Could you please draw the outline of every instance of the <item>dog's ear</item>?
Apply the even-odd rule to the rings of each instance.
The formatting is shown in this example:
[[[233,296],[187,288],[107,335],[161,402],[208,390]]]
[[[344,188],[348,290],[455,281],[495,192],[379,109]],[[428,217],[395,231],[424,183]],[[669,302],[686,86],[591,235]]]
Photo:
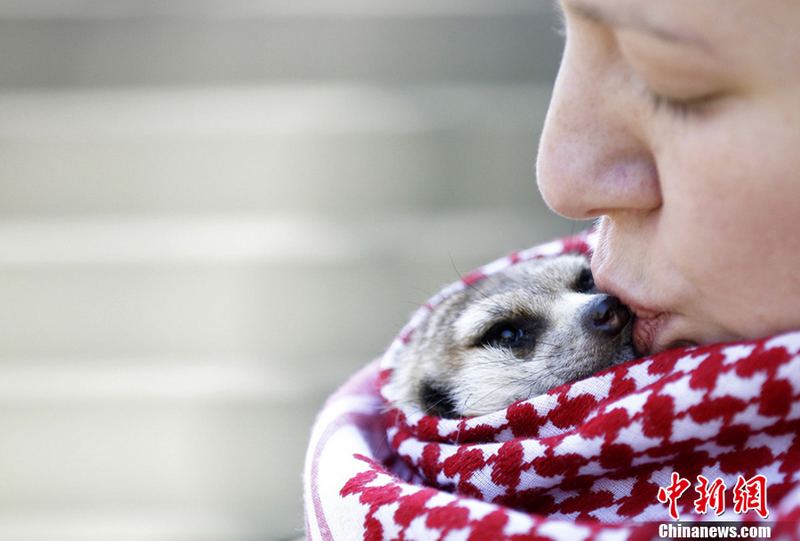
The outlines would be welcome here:
[[[459,417],[454,399],[450,391],[445,385],[428,380],[424,380],[420,385],[419,400],[422,407],[426,414],[448,419],[457,418]]]

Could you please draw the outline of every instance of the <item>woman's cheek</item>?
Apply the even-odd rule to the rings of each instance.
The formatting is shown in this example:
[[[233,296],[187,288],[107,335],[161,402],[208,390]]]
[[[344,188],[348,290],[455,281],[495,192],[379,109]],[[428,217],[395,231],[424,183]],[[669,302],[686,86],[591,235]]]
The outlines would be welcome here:
[[[678,139],[670,148],[674,151],[660,158],[660,172],[664,197],[662,239],[666,251],[690,286],[685,304],[698,325],[707,325],[707,331],[719,333],[716,339],[746,337],[772,332],[778,328],[778,322],[759,321],[759,308],[781,302],[777,290],[791,290],[790,284],[781,277],[778,266],[792,264],[779,255],[800,248],[800,243],[787,236],[800,212],[800,153],[783,145],[800,147],[800,136],[783,121],[764,122],[771,117],[765,109],[748,114],[742,109],[732,109],[728,115],[708,124],[696,123],[694,134]]]
[[[657,241],[664,253],[662,264],[672,266],[680,277],[680,291],[675,293],[676,300],[686,307],[686,313],[713,319],[716,315],[707,313],[707,309],[724,298],[722,292],[730,287],[729,257],[731,247],[737,244],[737,231],[731,228],[731,216],[739,213],[737,198],[731,192],[731,179],[735,174],[726,150],[731,142],[718,131],[705,127],[699,135],[679,137],[659,159],[659,170],[664,204],[660,212],[659,237]]]

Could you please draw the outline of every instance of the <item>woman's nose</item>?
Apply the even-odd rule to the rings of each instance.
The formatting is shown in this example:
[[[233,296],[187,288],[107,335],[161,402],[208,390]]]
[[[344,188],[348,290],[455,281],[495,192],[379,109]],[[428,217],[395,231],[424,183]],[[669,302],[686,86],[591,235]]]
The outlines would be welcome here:
[[[571,47],[568,40],[543,131],[537,161],[537,180],[544,199],[555,212],[572,219],[588,219],[624,210],[650,210],[660,207],[661,201],[658,174],[653,155],[646,140],[647,122],[652,121],[652,113],[643,109],[641,90],[634,88],[629,74],[619,73],[625,69],[618,60],[607,60],[579,47]]]

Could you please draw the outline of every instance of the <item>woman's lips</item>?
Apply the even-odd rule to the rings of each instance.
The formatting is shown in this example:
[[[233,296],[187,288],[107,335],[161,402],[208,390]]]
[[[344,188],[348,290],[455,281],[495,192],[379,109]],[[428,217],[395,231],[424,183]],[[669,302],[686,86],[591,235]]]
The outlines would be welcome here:
[[[633,312],[634,318],[632,333],[633,346],[637,354],[643,356],[652,355],[671,348],[697,345],[697,342],[682,339],[676,340],[680,335],[672,337],[674,341],[669,341],[669,334],[675,335],[678,330],[680,318],[676,318],[674,313],[664,307],[654,308],[659,304],[640,304],[639,299],[629,294],[629,289],[621,287],[616,283],[607,279],[605,274],[595,272],[595,282],[600,290],[615,296]]]
[[[625,293],[620,294],[620,290],[612,285],[605,290],[618,297],[634,314],[634,320],[632,332],[633,345],[636,353],[643,356],[654,354],[664,349],[662,336],[671,318],[670,312],[662,310],[647,308],[634,301]]]
[[[655,353],[654,349],[658,343],[658,339],[669,319],[669,313],[663,312],[653,316],[643,317],[637,316],[634,321],[633,330],[633,338],[634,348],[639,355],[647,355]]]

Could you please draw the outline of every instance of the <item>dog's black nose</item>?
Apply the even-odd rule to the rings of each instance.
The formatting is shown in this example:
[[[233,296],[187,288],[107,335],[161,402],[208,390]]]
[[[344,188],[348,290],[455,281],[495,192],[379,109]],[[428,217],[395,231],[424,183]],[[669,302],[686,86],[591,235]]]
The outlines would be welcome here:
[[[631,312],[617,297],[608,295],[603,295],[592,301],[586,310],[584,317],[584,324],[589,331],[599,333],[609,337],[614,337],[619,334],[631,319]]]

